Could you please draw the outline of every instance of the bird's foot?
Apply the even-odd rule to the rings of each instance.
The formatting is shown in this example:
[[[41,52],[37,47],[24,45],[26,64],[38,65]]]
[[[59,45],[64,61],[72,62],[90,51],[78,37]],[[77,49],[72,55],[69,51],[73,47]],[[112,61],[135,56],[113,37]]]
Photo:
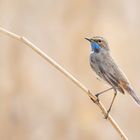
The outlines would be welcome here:
[[[99,97],[98,99],[99,94],[97,94],[95,95],[97,99],[95,100],[94,100],[91,98],[92,101],[97,104],[98,102],[99,104]]]
[[[99,100],[97,96],[95,95],[97,98],[96,99],[92,98],[92,94],[89,90],[88,92],[89,96],[92,101],[97,104],[99,103]]]
[[[99,102],[99,101],[98,97],[95,101],[93,98],[89,98],[96,104],[100,103]]]
[[[96,99],[97,97],[96,102],[99,102],[99,97],[100,93],[97,93],[96,95],[95,93]]]
[[[94,95],[97,97],[98,100],[99,98],[98,99],[99,95],[102,93],[98,93]]]
[[[104,119],[108,119],[109,114],[110,110],[110,108],[105,115],[104,118]]]

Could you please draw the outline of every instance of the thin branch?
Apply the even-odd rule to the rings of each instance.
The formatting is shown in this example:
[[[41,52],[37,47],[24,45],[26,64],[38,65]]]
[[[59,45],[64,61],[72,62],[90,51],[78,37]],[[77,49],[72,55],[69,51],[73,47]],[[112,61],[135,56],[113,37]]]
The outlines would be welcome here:
[[[103,115],[106,115],[107,112],[104,106],[99,100],[99,102],[95,102],[97,101],[96,95],[95,97],[84,85],[71,74],[67,71],[55,61],[42,51],[27,39],[24,37],[20,36],[5,29],[1,27],[0,28],[0,32],[8,36],[21,42],[25,44],[29,47],[31,48],[42,57],[51,64],[58,70],[61,72],[74,83],[86,93],[91,99],[101,110]],[[113,127],[118,133],[121,137],[122,139],[127,140],[128,140],[128,139],[124,133],[120,128],[113,118],[112,118],[110,114],[109,113],[108,119],[111,124]]]

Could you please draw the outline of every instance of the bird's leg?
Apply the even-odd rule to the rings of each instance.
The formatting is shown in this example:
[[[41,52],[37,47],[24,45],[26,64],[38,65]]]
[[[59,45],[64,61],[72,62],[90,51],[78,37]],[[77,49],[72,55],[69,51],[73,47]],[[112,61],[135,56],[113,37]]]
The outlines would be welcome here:
[[[95,95],[98,99],[98,96],[108,91],[113,89],[113,87],[112,87],[108,89],[107,89],[96,94]]]
[[[114,95],[112,101],[108,110],[107,109],[107,114],[105,115],[105,119],[109,118],[108,117],[108,115],[111,110],[113,104],[116,96],[117,95],[117,91],[118,90],[114,89],[115,93],[114,91]]]
[[[112,87],[108,89],[107,89],[96,94],[94,95],[98,98],[97,99],[95,102],[99,102],[99,97],[98,99],[99,96],[100,95],[110,90],[115,89]]]

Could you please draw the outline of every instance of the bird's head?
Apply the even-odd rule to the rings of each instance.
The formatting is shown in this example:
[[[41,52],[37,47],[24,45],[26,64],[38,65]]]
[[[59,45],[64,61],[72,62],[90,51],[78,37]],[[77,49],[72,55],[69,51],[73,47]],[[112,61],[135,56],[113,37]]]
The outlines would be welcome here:
[[[91,43],[91,47],[92,51],[95,51],[93,52],[98,53],[102,50],[109,51],[109,49],[107,41],[102,37],[97,36],[92,38],[88,39],[90,38],[84,38],[87,40]]]

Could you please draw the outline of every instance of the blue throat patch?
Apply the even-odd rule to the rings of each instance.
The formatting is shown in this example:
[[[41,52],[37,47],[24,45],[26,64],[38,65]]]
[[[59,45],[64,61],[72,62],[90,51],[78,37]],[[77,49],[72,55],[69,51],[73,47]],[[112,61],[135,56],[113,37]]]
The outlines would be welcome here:
[[[100,49],[100,45],[98,43],[94,42],[92,43],[91,44],[92,51],[95,51],[93,52],[98,53]]]

